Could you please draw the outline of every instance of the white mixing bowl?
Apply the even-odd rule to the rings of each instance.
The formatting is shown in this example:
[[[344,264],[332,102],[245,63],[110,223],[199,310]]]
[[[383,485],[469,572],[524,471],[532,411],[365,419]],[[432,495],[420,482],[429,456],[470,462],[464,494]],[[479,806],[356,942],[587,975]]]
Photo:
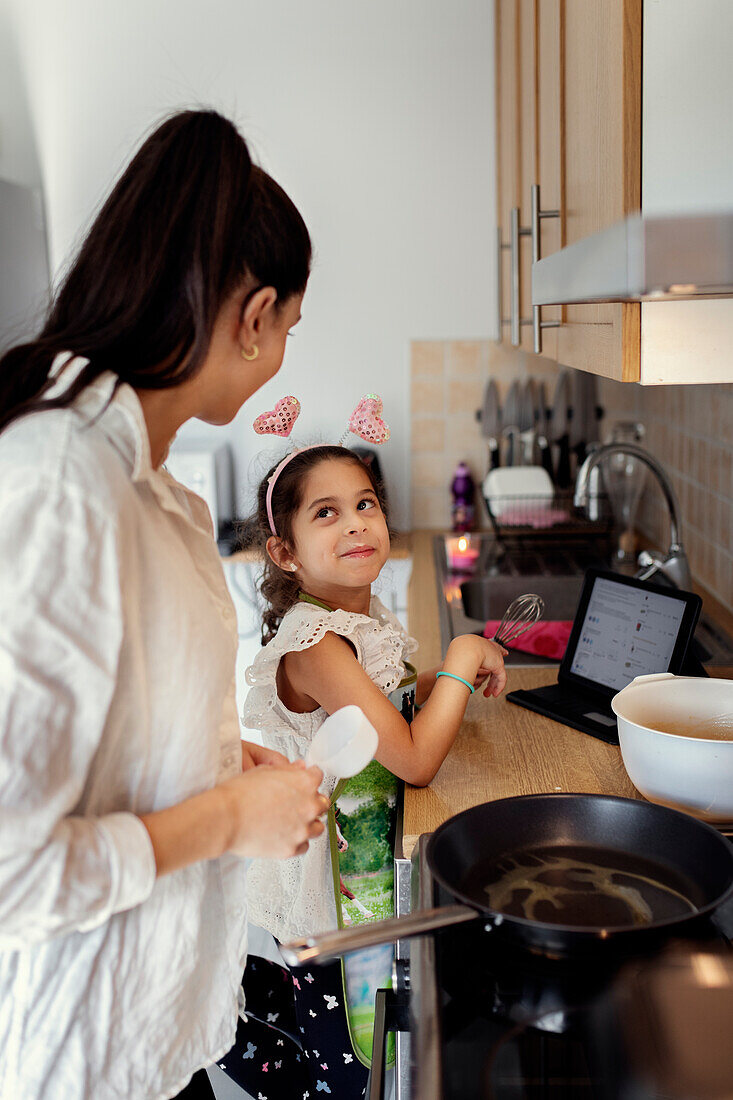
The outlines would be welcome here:
[[[624,764],[633,785],[650,801],[685,811],[703,820],[720,823],[733,821],[733,680],[676,676],[667,673],[638,677],[614,697],[611,704],[618,720],[619,741]],[[725,730],[728,740],[685,735],[669,732],[679,728],[696,729],[703,734],[706,728]]]

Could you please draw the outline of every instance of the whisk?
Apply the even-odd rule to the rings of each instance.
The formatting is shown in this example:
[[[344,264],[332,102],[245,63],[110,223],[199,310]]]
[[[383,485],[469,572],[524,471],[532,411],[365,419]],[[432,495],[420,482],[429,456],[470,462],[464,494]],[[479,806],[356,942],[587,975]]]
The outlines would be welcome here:
[[[492,640],[503,646],[507,647],[524,633],[541,618],[544,611],[544,600],[537,594],[527,593],[517,597],[510,603],[501,620]]]

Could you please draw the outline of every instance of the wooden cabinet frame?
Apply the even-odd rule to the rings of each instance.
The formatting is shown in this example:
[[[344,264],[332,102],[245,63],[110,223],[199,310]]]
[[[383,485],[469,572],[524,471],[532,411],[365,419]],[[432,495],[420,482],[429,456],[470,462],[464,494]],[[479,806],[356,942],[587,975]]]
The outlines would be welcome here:
[[[542,256],[641,209],[641,36],[642,0],[496,0],[497,139],[499,224],[504,246],[500,271],[504,322],[511,302],[511,258],[506,248],[511,238],[511,210],[518,206],[523,233],[519,239],[521,348],[534,351],[531,317],[531,185],[539,184],[542,207],[560,209],[560,219],[540,221]],[[633,304],[544,307],[543,321],[560,321],[558,329],[544,329],[542,354],[568,365],[625,381],[639,380],[641,306]],[[511,343],[511,326],[503,322],[499,336],[504,343]]]

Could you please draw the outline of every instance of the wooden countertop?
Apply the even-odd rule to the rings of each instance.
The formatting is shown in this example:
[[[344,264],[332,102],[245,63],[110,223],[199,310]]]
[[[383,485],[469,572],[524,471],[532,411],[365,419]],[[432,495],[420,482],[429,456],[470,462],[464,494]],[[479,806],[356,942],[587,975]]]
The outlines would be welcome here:
[[[513,704],[503,696],[499,699],[487,699],[478,692],[469,700],[464,721],[454,745],[430,786],[426,788],[405,787],[403,830],[403,855],[408,858],[420,834],[432,831],[449,817],[476,804],[508,796],[559,791],[609,794],[640,798],[624,768],[618,748]],[[507,690],[535,687],[556,681],[556,669],[526,667],[509,669]]]
[[[464,721],[451,751],[429,788],[405,787],[403,830],[403,855],[408,858],[420,834],[433,830],[450,816],[479,803],[513,795],[561,791],[610,794],[641,799],[626,773],[618,748],[506,701],[506,697],[488,700],[478,692],[469,700]],[[433,531],[412,533],[413,571],[408,595],[410,631],[420,643],[419,664],[424,669],[442,661],[438,620],[438,598],[432,550]],[[509,670],[507,690],[536,687],[557,681],[557,669],[545,667],[514,667]],[[703,592],[709,614],[715,615],[720,605]],[[714,669],[716,675],[730,675],[730,670]],[[720,616],[725,626],[730,612]]]

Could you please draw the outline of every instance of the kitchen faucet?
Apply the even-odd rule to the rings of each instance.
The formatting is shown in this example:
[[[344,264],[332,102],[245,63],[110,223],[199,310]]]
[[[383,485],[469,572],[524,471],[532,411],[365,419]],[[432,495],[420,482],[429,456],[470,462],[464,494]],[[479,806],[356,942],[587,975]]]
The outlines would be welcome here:
[[[639,556],[638,563],[642,568],[636,575],[638,579],[647,580],[660,573],[675,586],[688,591],[692,589],[692,579],[688,559],[681,541],[680,532],[679,505],[671,483],[663,468],[652,455],[636,444],[623,442],[602,445],[590,453],[577,473],[574,502],[577,507],[585,507],[588,502],[588,488],[590,472],[604,459],[614,454],[630,455],[645,464],[655,476],[664,495],[669,514],[670,530],[670,545],[665,557],[644,550]]]

